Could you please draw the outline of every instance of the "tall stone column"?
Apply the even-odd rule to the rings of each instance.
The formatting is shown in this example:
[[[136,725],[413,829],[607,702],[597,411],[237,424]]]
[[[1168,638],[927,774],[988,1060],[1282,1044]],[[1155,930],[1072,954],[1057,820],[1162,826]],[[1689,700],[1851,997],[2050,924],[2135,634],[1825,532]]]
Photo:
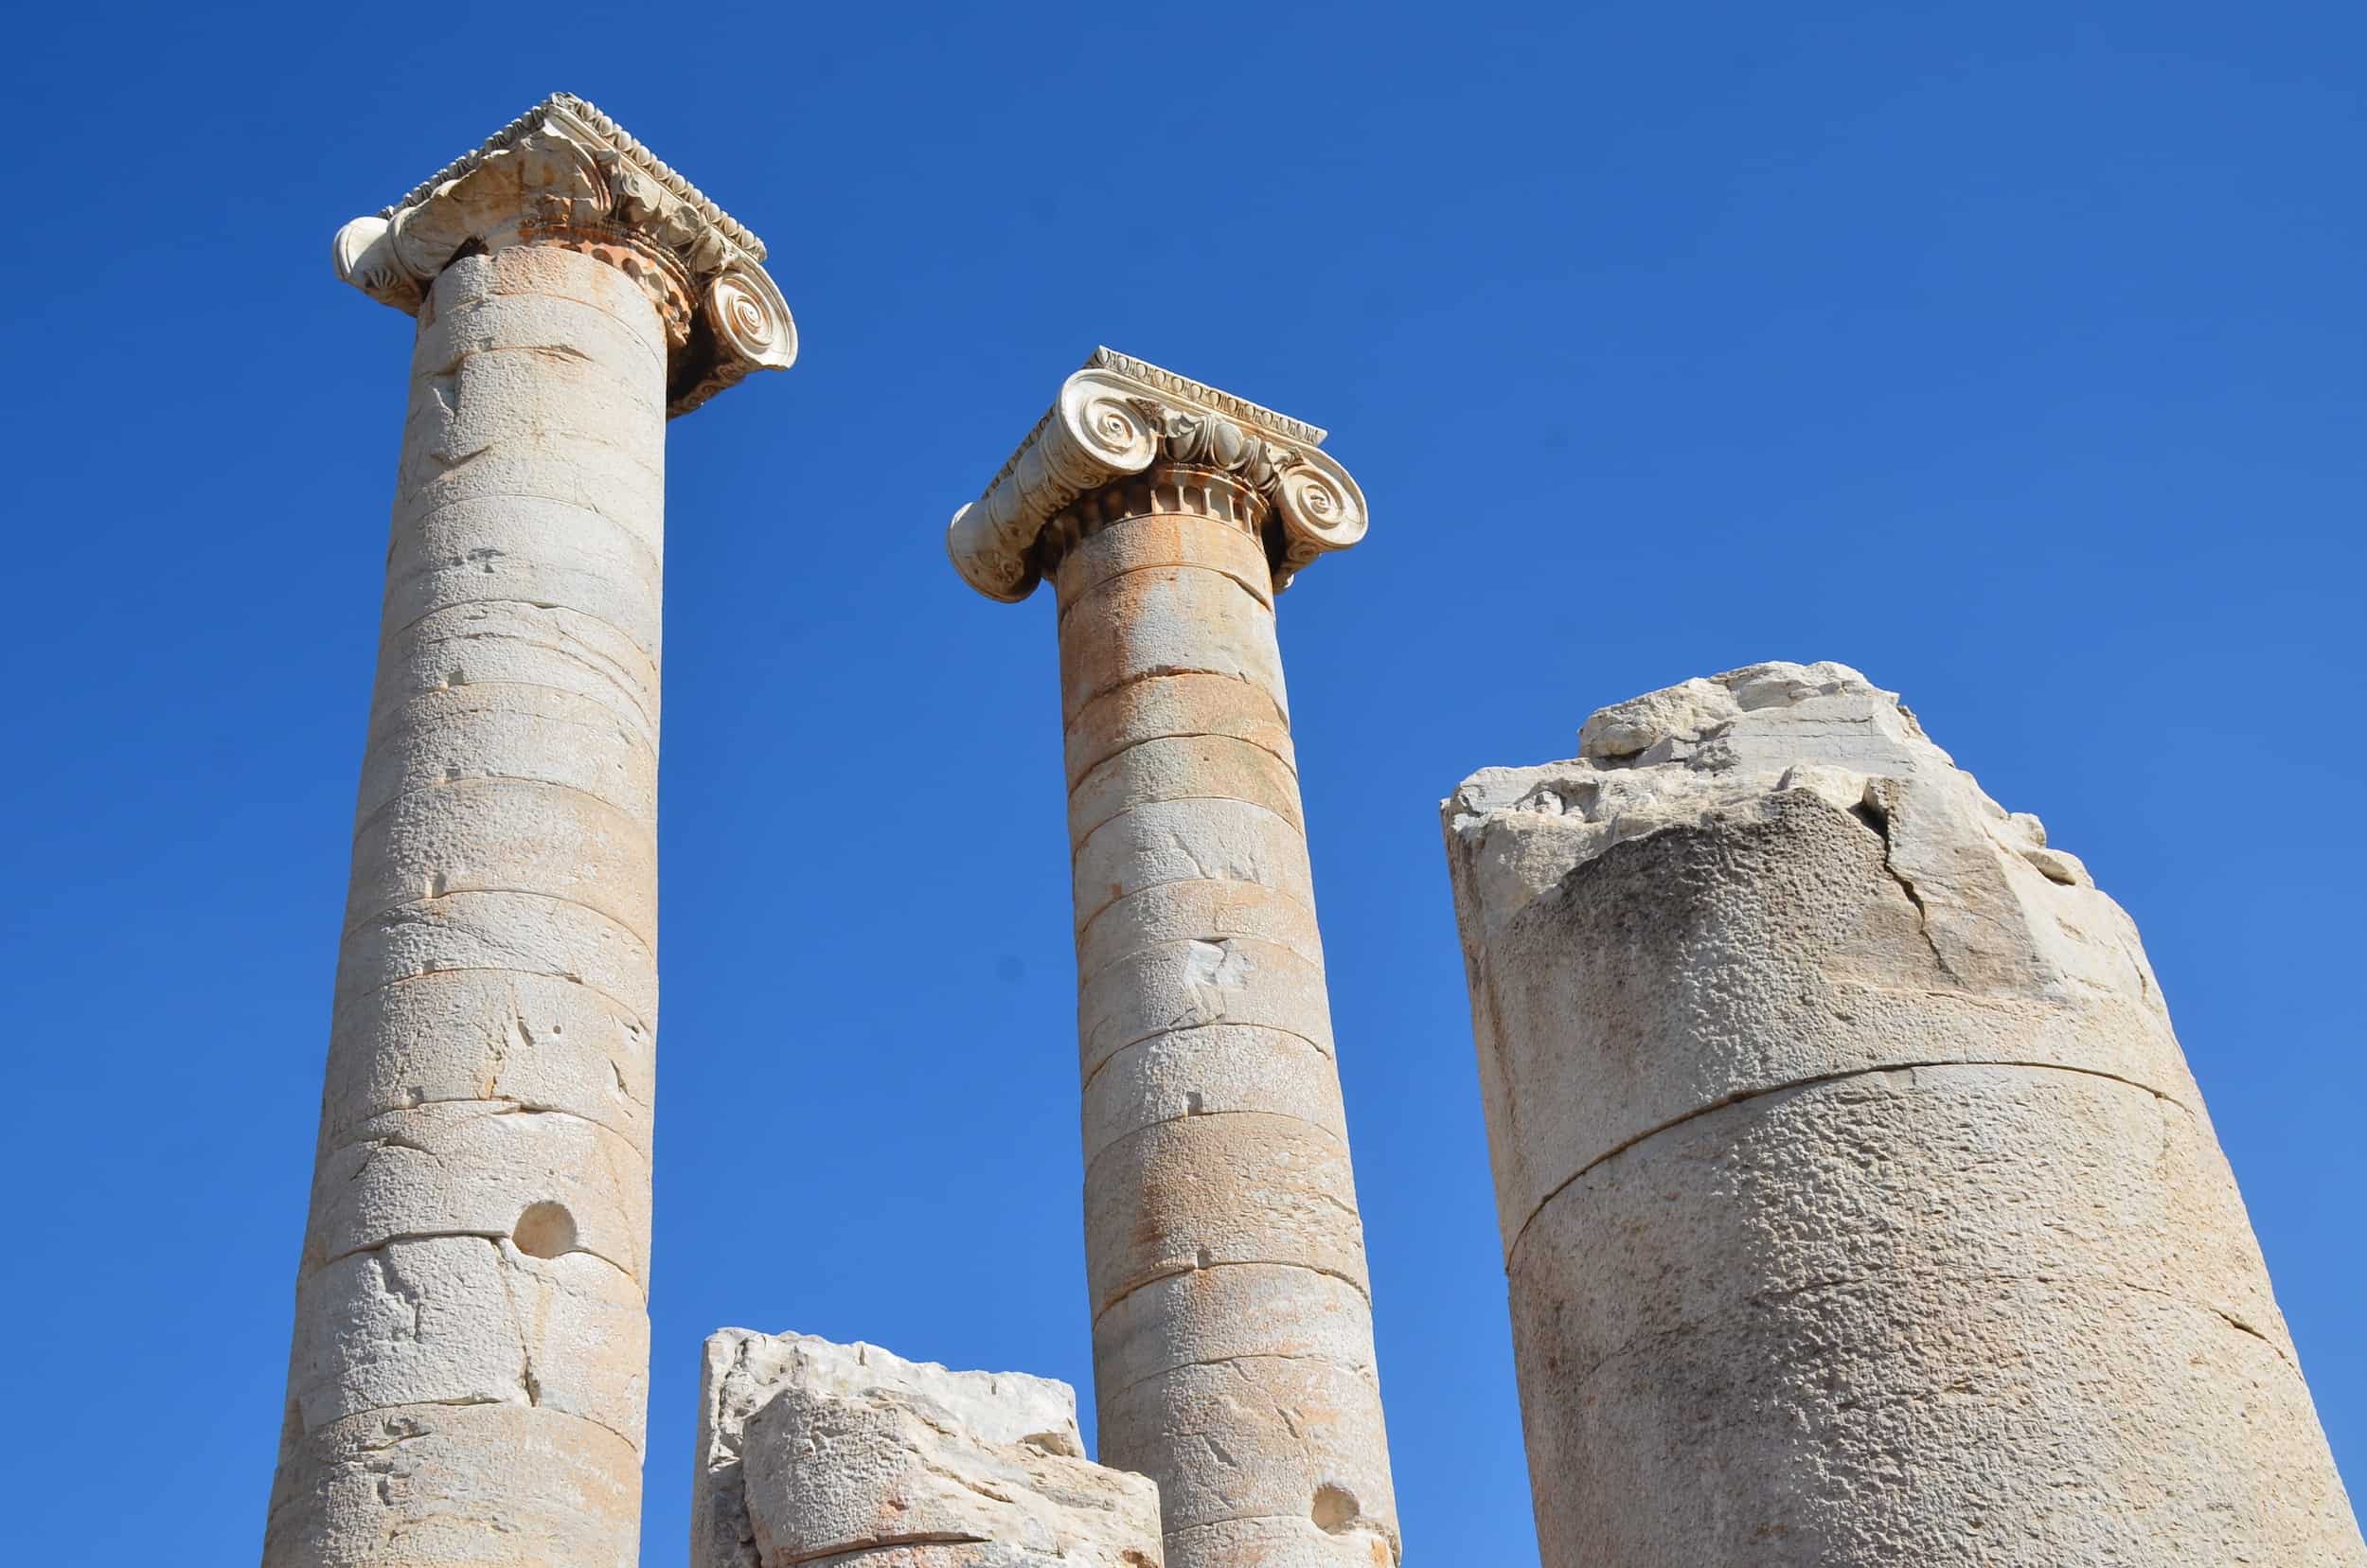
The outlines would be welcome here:
[[[665,422],[753,369],[789,364],[795,334],[756,240],[594,108],[565,95],[548,100],[380,215],[347,224],[335,244],[341,276],[418,319],[310,1217],[301,1262],[284,1433],[264,1551],[269,1568],[514,1564],[538,1568],[626,1568],[636,1563],[648,1346],[650,1111],[656,1010],[656,816]]]
[[[1398,1535],[1374,1354],[1369,1298],[1273,616],[1274,593],[1321,553],[1353,544],[1365,530],[1364,501],[1351,477],[1318,449],[1323,431],[1105,349],[1078,372],[982,498],[955,516],[948,545],[962,577],[988,597],[1016,602],[1049,576],[1058,598],[1077,942],[1087,1225],[1102,1463],[1148,1474],[1160,1487],[1167,1568],[1384,1568],[1397,1560]]]
[[[1543,1563],[1549,1568],[1736,1563],[1868,1568],[2224,1568],[2237,1563],[2356,1568],[2367,1559],[2244,1210],[2131,921],[2030,815],[2005,812],[1930,740],[1898,700],[1843,666],[1767,664],[1655,693],[1594,715],[1575,761],[1476,774],[1446,806],[1447,843],[1468,964]]]

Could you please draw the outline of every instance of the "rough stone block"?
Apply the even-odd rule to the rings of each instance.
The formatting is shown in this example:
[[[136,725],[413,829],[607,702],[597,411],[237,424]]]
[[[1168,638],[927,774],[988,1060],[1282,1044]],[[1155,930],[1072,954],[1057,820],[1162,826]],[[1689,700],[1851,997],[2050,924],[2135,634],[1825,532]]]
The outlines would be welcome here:
[[[725,1329],[708,1340],[703,1363],[691,1568],[785,1568],[822,1561],[888,1568],[1161,1568],[1158,1496],[1149,1481],[1085,1461],[1072,1391],[1061,1383],[1022,1375],[963,1372],[904,1361],[872,1346]]]

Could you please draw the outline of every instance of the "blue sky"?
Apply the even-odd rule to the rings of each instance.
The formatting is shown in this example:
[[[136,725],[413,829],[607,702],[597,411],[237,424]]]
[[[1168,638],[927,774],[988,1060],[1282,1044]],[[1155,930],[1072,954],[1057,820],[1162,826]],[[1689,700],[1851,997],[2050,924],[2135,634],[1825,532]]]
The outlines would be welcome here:
[[[1051,612],[980,600],[947,569],[939,539],[1091,347],[1104,342],[1325,425],[1373,503],[1372,535],[1289,595],[1282,622],[1373,1271],[1404,1525],[1415,1562],[1519,1568],[1535,1563],[1471,1042],[1433,807],[1471,769],[1568,756],[1591,709],[1693,675],[1771,657],[1845,660],[1897,689],[2000,801],[2038,812],[2138,918],[2248,1201],[2340,1461],[2367,1481],[2367,1348],[2358,1331],[2367,1061],[2357,1006],[2363,745],[2343,711],[2359,667],[2367,355],[2367,10],[2339,3],[1651,5],[458,7],[44,8],[17,21],[0,77],[19,238],[0,255],[12,604],[0,982],[16,1039],[9,1289],[0,1306],[17,1411],[0,1448],[23,1561],[252,1563],[272,1463],[405,380],[409,323],[334,281],[328,240],[556,87],[593,98],[765,236],[806,343],[798,368],[729,393],[670,434],[660,1153],[647,1565],[683,1563],[698,1340],[719,1324],[868,1339],[908,1355],[1089,1381],[1063,817]]]

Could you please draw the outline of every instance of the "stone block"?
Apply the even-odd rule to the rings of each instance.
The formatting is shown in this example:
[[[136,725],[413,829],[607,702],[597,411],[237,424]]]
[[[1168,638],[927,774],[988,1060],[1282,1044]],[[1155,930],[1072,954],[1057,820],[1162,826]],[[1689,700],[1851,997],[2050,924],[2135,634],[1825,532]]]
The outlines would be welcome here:
[[[691,1568],[784,1568],[824,1561],[887,1568],[1161,1568],[1157,1489],[1143,1477],[1104,1469],[1084,1459],[1072,1390],[1052,1381],[1013,1374],[961,1372],[902,1360],[872,1346],[725,1329],[708,1340],[703,1363]]]

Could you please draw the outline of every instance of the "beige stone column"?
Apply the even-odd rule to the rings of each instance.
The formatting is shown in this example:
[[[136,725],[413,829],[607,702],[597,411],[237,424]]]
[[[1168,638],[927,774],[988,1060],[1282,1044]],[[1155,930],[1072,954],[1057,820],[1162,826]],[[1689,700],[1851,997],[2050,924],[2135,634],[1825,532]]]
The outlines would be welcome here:
[[[982,594],[1015,602],[1048,576],[1057,589],[1076,902],[1087,1221],[1102,1462],[1150,1475],[1161,1490],[1167,1568],[1384,1568],[1397,1559],[1397,1527],[1373,1347],[1368,1279],[1352,1179],[1273,615],[1274,592],[1319,554],[1354,543],[1366,526],[1361,492],[1318,447],[1324,432],[1105,349],[1064,384],[1058,402],[983,497],[956,517],[948,541],[956,568]]]
[[[1544,1568],[1719,1564],[1945,1568],[2358,1567],[2367,1559],[2244,1210],[2131,921],[2033,818],[1999,808],[1895,699],[1842,666],[1773,664],[1693,682],[1597,713],[1574,761],[1477,774],[1445,806],[1503,1224],[1526,1430]]]
[[[335,1001],[311,1218],[302,1256],[283,1440],[263,1559],[271,1568],[511,1564],[548,1568],[627,1568],[636,1562],[648,1345],[650,1110],[656,1018],[656,810],[665,421],[752,370],[789,363],[794,331],[754,239],[587,103],[551,98],[380,216],[347,225],[335,247],[341,276],[418,320]]]

